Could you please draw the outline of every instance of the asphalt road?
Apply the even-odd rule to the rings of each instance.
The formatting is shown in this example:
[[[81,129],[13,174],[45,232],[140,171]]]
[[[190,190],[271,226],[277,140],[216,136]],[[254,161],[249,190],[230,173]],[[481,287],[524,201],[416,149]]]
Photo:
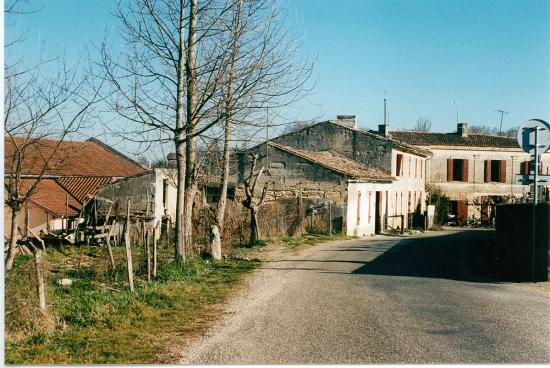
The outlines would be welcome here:
[[[396,363],[550,363],[550,289],[547,283],[531,284],[505,283],[493,278],[484,261],[486,241],[494,235],[491,231],[457,232],[410,238],[382,237],[322,244],[294,255],[278,254],[279,260],[269,261],[249,279],[246,290],[229,303],[226,316],[213,326],[204,337],[193,341],[184,349],[180,363],[213,364]]]

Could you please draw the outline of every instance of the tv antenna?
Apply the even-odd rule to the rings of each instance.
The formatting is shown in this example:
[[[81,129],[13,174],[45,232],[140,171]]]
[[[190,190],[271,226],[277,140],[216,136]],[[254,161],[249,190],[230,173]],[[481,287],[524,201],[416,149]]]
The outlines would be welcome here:
[[[459,100],[455,100],[450,103],[456,105],[456,122],[458,125],[459,121],[459,108],[460,102]]]
[[[502,132],[502,128],[503,118],[504,114],[509,114],[510,112],[505,111],[501,109],[497,109],[499,110],[493,110],[500,113],[501,115],[500,119],[500,123],[499,134]]]

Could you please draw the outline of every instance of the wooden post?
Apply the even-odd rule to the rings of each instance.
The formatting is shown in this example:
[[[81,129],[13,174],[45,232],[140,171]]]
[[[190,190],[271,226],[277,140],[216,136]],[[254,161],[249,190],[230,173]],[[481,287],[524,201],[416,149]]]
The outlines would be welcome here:
[[[29,210],[25,205],[25,231],[24,235],[27,237],[28,237],[29,221]]]
[[[43,250],[46,250],[45,245],[45,244],[44,240],[39,237],[31,228],[28,228],[29,232],[40,242]]]
[[[401,234],[404,234],[404,215],[400,215],[401,217]]]
[[[108,235],[106,239],[106,243],[108,250],[109,255],[112,269],[114,270],[115,268],[115,262],[110,242],[112,230],[114,226],[113,222],[113,226],[109,227],[109,231]],[[113,203],[111,203],[104,224],[104,228],[108,225],[109,221],[109,219]]]
[[[69,232],[69,218],[68,214],[69,200],[69,196],[67,192],[66,194],[65,212],[66,226],[66,232],[64,233],[68,234]]]
[[[129,229],[130,225],[130,200],[128,200],[127,204],[126,225],[124,237],[125,239],[125,244],[127,260],[128,279],[129,283],[130,291],[134,292],[133,272],[132,255],[130,241],[130,233]]]
[[[157,228],[156,225],[153,229],[153,269],[152,271],[153,277],[156,277],[157,273],[157,235],[156,237],[157,232]]]
[[[36,247],[35,252],[35,262],[36,270],[37,284],[37,288],[39,300],[39,307],[41,312],[44,313],[46,312],[46,304],[45,287],[43,271],[43,264],[42,251]]]
[[[143,237],[145,238],[144,242],[146,257],[147,276],[147,280],[150,281],[151,279],[151,261],[150,246],[149,231],[144,232],[145,236]]]

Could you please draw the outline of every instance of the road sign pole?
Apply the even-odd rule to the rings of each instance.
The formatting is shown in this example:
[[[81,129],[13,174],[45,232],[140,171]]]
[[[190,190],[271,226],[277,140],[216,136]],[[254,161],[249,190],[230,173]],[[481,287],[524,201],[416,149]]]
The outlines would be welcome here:
[[[539,131],[540,127],[535,127],[535,137],[534,160],[534,193],[533,204],[532,225],[532,229],[531,270],[531,276],[532,282],[535,282],[535,260],[536,238],[536,210],[538,195],[538,177],[539,155],[538,139]]]

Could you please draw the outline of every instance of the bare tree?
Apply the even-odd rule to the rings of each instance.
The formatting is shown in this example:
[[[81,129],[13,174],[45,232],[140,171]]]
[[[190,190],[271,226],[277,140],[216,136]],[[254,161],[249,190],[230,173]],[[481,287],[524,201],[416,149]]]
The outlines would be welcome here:
[[[252,246],[256,243],[259,238],[258,222],[257,217],[258,209],[265,199],[270,181],[266,181],[260,195],[259,199],[255,199],[256,186],[264,171],[264,167],[260,168],[259,172],[255,172],[256,165],[258,157],[258,153],[253,155],[251,155],[250,170],[248,177],[244,180],[245,198],[242,203],[249,211],[250,215],[250,236],[249,245]]]
[[[484,125],[473,125],[468,128],[469,134],[488,135],[498,135],[498,129]]]
[[[418,118],[413,129],[414,131],[421,132],[429,132],[431,129],[432,123],[430,119],[425,117],[422,117]]]
[[[101,66],[107,73],[110,86],[111,104],[120,115],[126,118],[128,125],[117,131],[127,139],[148,146],[155,142],[173,141],[175,145],[178,176],[176,214],[176,258],[183,259],[186,253],[194,252],[191,221],[194,199],[196,195],[202,168],[197,157],[197,139],[214,130],[221,131],[229,137],[232,126],[246,122],[253,126],[255,112],[269,106],[280,106],[299,95],[311,69],[309,64],[293,65],[292,58],[295,49],[275,20],[271,1],[233,0],[210,0],[200,2],[196,0],[141,0],[124,8],[120,8],[118,14],[128,47],[119,58],[114,58],[107,48],[103,48]],[[218,212],[223,214],[223,202]],[[285,101],[281,102],[280,96],[286,96]]]
[[[21,60],[13,60],[12,46],[16,43],[12,43],[6,49],[6,59],[4,73],[4,120],[5,150],[5,203],[11,212],[10,240],[5,265],[8,270],[12,268],[17,243],[19,216],[23,207],[36,190],[43,178],[53,170],[62,165],[70,152],[64,151],[64,139],[69,135],[79,130],[89,117],[88,110],[97,100],[97,93],[87,93],[92,81],[78,73],[78,68],[68,69],[66,65],[60,64],[58,72],[50,76],[40,67],[47,63],[43,61],[32,67],[25,67]],[[17,2],[13,2],[9,7],[14,13],[19,14]]]

